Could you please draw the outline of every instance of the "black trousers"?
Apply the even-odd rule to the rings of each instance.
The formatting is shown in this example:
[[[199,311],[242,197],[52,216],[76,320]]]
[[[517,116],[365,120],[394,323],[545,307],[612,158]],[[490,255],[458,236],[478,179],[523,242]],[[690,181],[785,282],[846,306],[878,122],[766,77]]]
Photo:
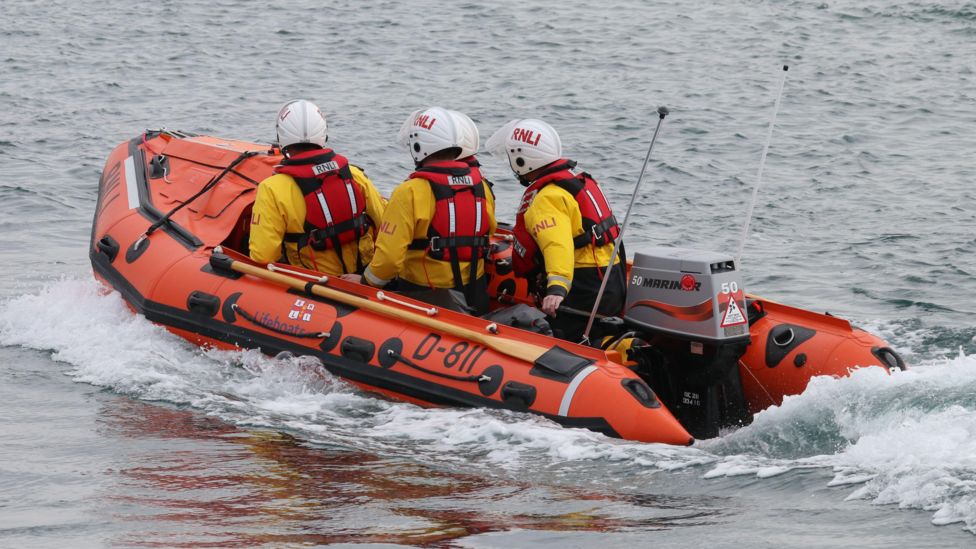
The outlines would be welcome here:
[[[489,309],[489,302],[487,277],[483,276],[464,286],[461,291],[468,307],[473,315],[480,316],[487,313]],[[445,298],[436,294],[450,291],[452,288],[440,288],[433,290],[427,286],[414,284],[402,279],[398,279],[395,287],[395,291],[416,299],[440,306],[445,306]]]
[[[591,267],[574,269],[572,288],[561,305],[586,314],[576,314],[565,311],[558,311],[556,316],[547,318],[556,337],[576,343],[580,342],[588,320],[588,316],[593,307],[602,281],[600,275],[606,268]],[[624,264],[618,263],[611,269],[598,312],[600,314],[611,316],[618,315],[624,307],[626,298],[626,277]],[[591,333],[589,338],[594,341],[603,334]],[[593,329],[598,328],[596,322]]]

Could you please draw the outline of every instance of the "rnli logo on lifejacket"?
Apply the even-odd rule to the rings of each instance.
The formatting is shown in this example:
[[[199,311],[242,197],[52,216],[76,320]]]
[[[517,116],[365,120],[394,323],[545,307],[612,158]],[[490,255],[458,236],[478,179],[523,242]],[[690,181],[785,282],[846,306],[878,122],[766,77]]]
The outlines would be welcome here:
[[[415,126],[428,130],[430,130],[435,123],[437,119],[426,114],[423,114],[418,116],[415,120]]]
[[[469,176],[455,176],[453,175],[449,177],[449,185],[466,186],[470,186],[474,184],[473,179]]]
[[[526,143],[533,146],[537,146],[541,138],[541,134],[537,133],[533,131],[520,128],[515,128],[512,135],[512,139]]]
[[[318,164],[313,166],[312,170],[315,175],[319,175],[330,172],[335,171],[339,169],[339,164],[335,161],[330,161],[324,163]]]

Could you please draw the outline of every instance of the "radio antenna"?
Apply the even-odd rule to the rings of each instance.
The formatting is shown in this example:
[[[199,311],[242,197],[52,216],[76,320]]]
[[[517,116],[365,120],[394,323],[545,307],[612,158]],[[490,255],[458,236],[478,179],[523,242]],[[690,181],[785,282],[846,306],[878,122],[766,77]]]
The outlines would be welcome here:
[[[625,218],[614,244],[609,262],[605,272],[584,332],[581,341],[584,345],[589,343],[589,334],[591,329],[609,278],[616,261],[623,237],[629,223],[634,203],[640,186],[663,120],[670,113],[666,107],[662,106],[657,109],[659,118],[637,181],[633,191]],[[622,264],[621,268],[626,269]]]
[[[772,134],[780,104],[783,91],[786,79],[786,74],[789,69],[789,65],[783,65],[783,72],[767,132],[766,141],[762,152],[755,183],[747,212],[738,250],[735,256],[735,263],[737,269],[739,264],[748,235],[748,233],[762,179],[763,172],[766,159],[771,140]]]

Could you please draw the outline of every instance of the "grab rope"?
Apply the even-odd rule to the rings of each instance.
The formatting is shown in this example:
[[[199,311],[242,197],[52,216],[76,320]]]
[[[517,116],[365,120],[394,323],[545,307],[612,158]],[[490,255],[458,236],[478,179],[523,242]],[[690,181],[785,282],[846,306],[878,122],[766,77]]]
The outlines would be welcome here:
[[[235,303],[230,307],[236,312],[250,322],[257,325],[279,334],[300,338],[304,338],[323,339],[331,336],[330,332],[319,332],[315,333],[309,332],[293,332],[282,329],[276,326],[265,323],[259,320],[253,315],[247,312]]]
[[[145,240],[162,225],[168,223],[172,215],[191,203],[211,189],[228,173],[235,167],[246,159],[259,154],[259,151],[245,151],[226,167],[222,172],[212,179],[196,193],[185,201],[171,210],[155,222],[149,226],[145,232],[139,237],[132,248],[137,251]]]
[[[388,296],[382,291],[377,291],[376,296],[378,300],[391,302],[406,307],[423,312],[428,316],[434,316],[438,313],[438,309],[435,307],[425,307],[414,304]]]
[[[391,349],[387,351],[387,355],[410,367],[435,376],[458,381],[477,382],[484,381],[491,382],[493,378],[485,374],[466,376],[456,376],[449,374],[428,369],[414,363],[396,351]]]

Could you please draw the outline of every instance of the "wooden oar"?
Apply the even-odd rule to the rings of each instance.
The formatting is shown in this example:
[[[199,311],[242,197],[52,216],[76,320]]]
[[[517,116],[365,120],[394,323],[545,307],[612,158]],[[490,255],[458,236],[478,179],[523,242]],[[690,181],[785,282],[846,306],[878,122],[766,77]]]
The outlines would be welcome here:
[[[382,315],[425,327],[438,332],[449,334],[477,343],[496,351],[527,362],[532,363],[551,348],[536,344],[499,337],[486,331],[484,333],[420,314],[372,301],[365,297],[336,290],[317,284],[311,284],[311,292],[315,295],[376,313]],[[236,260],[230,260],[229,268],[235,271],[287,286],[304,292],[309,283],[303,280]]]

